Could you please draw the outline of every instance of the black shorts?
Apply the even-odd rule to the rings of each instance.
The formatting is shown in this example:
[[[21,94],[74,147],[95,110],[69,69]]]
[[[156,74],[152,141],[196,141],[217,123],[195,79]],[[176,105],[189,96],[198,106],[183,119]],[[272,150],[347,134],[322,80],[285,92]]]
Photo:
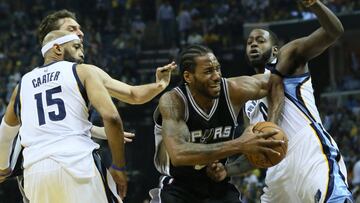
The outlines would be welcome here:
[[[233,184],[227,182],[217,183],[214,182],[210,184],[208,183],[196,183],[196,181],[192,182],[184,182],[175,180],[170,177],[161,178],[160,188],[151,189],[150,193],[151,199],[152,197],[151,203],[159,203],[157,202],[166,203],[241,203],[241,197],[240,193]]]

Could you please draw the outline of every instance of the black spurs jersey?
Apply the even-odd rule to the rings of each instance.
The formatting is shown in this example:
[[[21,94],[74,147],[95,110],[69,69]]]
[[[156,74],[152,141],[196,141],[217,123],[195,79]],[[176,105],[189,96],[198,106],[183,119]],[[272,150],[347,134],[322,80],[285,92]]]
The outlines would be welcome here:
[[[189,142],[208,144],[222,142],[234,139],[234,131],[237,124],[237,116],[231,104],[227,84],[226,79],[222,78],[221,83],[221,89],[220,96],[214,101],[212,109],[209,113],[204,112],[196,103],[186,83],[173,89],[182,99],[185,105],[185,121],[190,132]],[[174,178],[175,179],[183,179],[193,181],[206,180],[210,180],[207,176],[205,170],[205,166],[198,165],[192,166],[184,166],[176,167],[171,164],[169,157],[162,143],[161,127],[162,119],[158,109],[156,109],[154,114],[155,128],[154,132],[155,134],[156,150],[154,160],[155,165],[158,171],[163,174]],[[225,165],[226,158],[220,161]]]

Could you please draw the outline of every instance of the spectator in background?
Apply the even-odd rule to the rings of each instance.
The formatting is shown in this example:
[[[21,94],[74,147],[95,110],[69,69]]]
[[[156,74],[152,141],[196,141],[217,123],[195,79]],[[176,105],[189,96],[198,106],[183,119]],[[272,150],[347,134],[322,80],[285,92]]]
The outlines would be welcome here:
[[[202,44],[204,40],[203,39],[202,35],[198,34],[200,33],[198,32],[194,29],[192,29],[190,34],[187,39],[187,44],[191,45],[192,44]]]
[[[168,0],[163,0],[163,1],[160,5],[157,14],[157,20],[160,25],[161,37],[163,40],[165,47],[170,47],[174,41],[174,35],[175,37],[174,30],[174,25],[175,17],[173,9]]]
[[[146,26],[141,17],[141,15],[136,15],[133,21],[132,20],[131,28],[131,32],[134,37],[135,41],[135,46],[137,51],[140,51],[141,49],[141,44],[144,34]]]
[[[188,9],[188,5],[186,4],[181,5],[181,6],[179,14],[177,18],[178,24],[178,29],[180,36],[179,35],[180,44],[181,46],[186,45],[186,43],[192,23],[192,19],[190,13]]]

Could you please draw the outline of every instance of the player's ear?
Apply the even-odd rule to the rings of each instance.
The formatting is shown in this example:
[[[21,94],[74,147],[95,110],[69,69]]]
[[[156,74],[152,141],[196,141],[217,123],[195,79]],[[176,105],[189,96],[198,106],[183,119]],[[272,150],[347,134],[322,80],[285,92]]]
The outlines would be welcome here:
[[[192,76],[191,75],[189,71],[184,71],[183,76],[184,79],[186,83],[190,84],[192,80],[191,79]]]
[[[272,50],[272,54],[275,58],[278,54],[278,50],[279,50],[277,46],[273,46]]]
[[[63,53],[63,49],[60,45],[56,44],[54,44],[53,47],[53,49],[56,55],[62,55]]]

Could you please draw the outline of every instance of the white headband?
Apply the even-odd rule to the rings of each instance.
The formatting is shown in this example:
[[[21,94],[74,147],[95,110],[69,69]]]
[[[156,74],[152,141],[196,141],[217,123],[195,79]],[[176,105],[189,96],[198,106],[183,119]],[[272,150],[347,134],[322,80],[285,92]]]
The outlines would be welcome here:
[[[69,34],[51,41],[44,45],[41,50],[43,56],[44,56],[46,52],[50,49],[56,44],[60,45],[71,41],[74,40],[80,40],[80,38],[75,34]]]

